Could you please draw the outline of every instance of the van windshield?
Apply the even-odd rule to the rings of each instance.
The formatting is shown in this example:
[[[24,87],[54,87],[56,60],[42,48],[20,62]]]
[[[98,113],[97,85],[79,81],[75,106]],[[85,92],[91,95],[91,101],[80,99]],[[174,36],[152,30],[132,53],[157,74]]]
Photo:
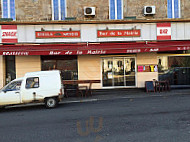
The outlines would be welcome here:
[[[17,80],[19,81],[15,81],[11,82],[2,89],[4,91],[11,91],[20,90],[21,85],[22,81],[23,80]]]

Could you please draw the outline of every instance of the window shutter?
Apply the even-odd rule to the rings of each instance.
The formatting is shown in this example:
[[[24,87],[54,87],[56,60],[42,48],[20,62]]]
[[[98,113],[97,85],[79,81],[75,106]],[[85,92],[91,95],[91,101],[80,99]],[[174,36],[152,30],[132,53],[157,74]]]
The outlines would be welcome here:
[[[123,15],[122,17],[122,0],[117,0],[117,19],[122,19]]]
[[[178,0],[174,0],[174,18],[180,18],[179,15],[179,1]]]
[[[59,20],[59,9],[58,0],[53,0],[53,4],[54,14],[54,20]]]
[[[66,11],[65,7],[66,8],[65,4],[65,0],[60,0],[61,10],[61,20],[65,20],[65,9]]]
[[[8,0],[3,0],[3,18],[8,18]]]
[[[15,0],[10,0],[10,18],[13,18],[13,20],[16,20],[15,13]]]
[[[168,11],[167,9],[168,18],[173,18],[172,15],[172,0],[167,0],[167,7]]]
[[[110,19],[115,19],[115,0],[110,0]]]

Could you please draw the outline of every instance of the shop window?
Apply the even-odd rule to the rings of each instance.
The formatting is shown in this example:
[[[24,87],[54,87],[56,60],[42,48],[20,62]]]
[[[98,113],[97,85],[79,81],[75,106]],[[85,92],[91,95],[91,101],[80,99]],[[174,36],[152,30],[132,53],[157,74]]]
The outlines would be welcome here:
[[[135,80],[136,78],[135,71],[136,73],[135,66],[135,58],[125,57],[115,57],[111,58],[103,58],[102,61],[102,73],[103,87],[112,87],[116,86],[120,87],[127,86],[135,86],[136,82]]]
[[[52,20],[65,20],[66,12],[66,0],[52,0]]]
[[[110,19],[123,19],[123,0],[109,0],[109,15]]]
[[[108,68],[112,68],[113,65],[113,61],[108,61],[108,65],[107,63],[108,67]]]
[[[168,18],[180,18],[180,0],[167,0],[167,6],[168,12],[167,10]]]
[[[118,67],[119,67],[123,66],[123,62],[121,61],[117,61],[117,63]]]
[[[32,78],[27,78],[26,81],[26,87],[27,89],[34,88],[39,88],[39,77],[30,77]]]
[[[59,70],[61,71],[62,79],[63,80],[78,80],[78,71],[77,56],[41,56],[42,62],[42,70]]]
[[[11,19],[16,20],[15,7],[15,0],[4,0],[0,1],[2,2],[2,18],[13,18]]]
[[[190,57],[188,56],[162,56],[158,57],[158,64],[159,80],[167,80],[169,81],[171,85],[190,85]]]

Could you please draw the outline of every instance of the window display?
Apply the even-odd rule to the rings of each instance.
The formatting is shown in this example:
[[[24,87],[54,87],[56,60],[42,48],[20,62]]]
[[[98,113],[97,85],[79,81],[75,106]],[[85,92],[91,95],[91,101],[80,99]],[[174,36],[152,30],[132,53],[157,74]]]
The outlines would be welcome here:
[[[171,85],[190,85],[190,56],[161,56],[159,57],[158,58],[158,64],[159,80],[167,80],[169,81]]]
[[[135,71],[136,73],[135,64],[135,58],[125,57],[110,57],[108,58],[103,58],[102,61],[102,67],[103,83],[103,87],[120,86],[135,86]]]

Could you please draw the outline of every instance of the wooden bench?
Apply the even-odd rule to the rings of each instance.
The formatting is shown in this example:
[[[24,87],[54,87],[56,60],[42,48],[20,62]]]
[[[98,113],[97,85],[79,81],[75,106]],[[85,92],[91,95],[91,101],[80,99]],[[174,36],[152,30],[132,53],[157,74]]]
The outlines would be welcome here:
[[[85,96],[85,97],[89,95],[93,96],[92,95],[92,84],[95,83],[101,83],[101,81],[99,80],[63,80],[63,83],[65,86],[70,85],[77,85],[76,90],[76,96],[79,96],[79,92],[83,98],[84,94]],[[66,86],[64,89],[66,97],[70,96],[68,94],[68,89]],[[83,86],[82,86],[78,84],[83,84]],[[83,95],[83,91],[85,92]],[[86,85],[87,84],[89,85]]]

